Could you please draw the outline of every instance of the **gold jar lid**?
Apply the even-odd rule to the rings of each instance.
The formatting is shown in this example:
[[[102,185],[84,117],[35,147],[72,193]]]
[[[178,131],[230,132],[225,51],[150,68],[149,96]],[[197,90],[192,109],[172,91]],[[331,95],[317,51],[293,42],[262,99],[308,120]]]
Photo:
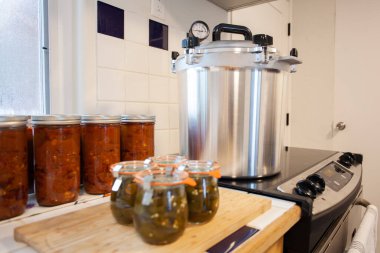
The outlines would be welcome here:
[[[56,114],[58,115],[39,115],[33,116],[31,117],[31,121],[32,125],[67,125],[80,124],[80,119],[81,119],[79,115],[60,115]]]
[[[121,122],[128,122],[134,123],[144,122],[142,123],[149,122],[155,122],[155,116],[151,115],[140,115],[130,114],[128,115],[122,115],[121,118]]]
[[[121,116],[119,115],[100,115],[96,114],[94,115],[82,115],[81,118],[81,123],[85,124],[90,123],[120,123],[121,119]]]
[[[22,126],[27,124],[28,116],[20,115],[0,115],[0,127],[15,127]]]

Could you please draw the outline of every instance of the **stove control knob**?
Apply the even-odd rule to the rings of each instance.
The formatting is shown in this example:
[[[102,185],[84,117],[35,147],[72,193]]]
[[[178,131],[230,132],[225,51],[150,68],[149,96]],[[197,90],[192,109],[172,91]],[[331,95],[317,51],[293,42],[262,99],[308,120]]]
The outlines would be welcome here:
[[[296,193],[299,195],[309,197],[313,199],[315,199],[317,194],[317,191],[314,185],[310,180],[306,179],[298,182],[297,183],[295,188],[294,189],[295,193]]]
[[[311,181],[316,189],[318,193],[322,193],[325,189],[325,181],[320,175],[315,173],[307,177],[307,179]]]
[[[352,164],[356,163],[355,162],[355,158],[352,153],[347,152],[340,156],[338,162],[344,166],[348,168],[350,168]]]

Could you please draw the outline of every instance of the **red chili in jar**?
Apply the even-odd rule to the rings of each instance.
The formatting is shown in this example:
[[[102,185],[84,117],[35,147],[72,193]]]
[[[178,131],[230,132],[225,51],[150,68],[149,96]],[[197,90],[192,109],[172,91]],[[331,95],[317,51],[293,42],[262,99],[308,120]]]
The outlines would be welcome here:
[[[81,139],[82,155],[82,166],[84,177],[84,187],[86,192],[90,194],[103,194],[111,192],[113,177],[112,173],[109,168],[110,165],[120,161],[120,116],[90,115],[86,115],[81,118],[82,126],[82,135]]]
[[[28,197],[28,171],[27,148],[27,129],[26,131],[27,116],[0,116],[0,220],[2,220],[17,216],[23,213],[25,210]]]
[[[78,198],[80,186],[80,116],[58,115],[45,115],[43,116],[32,116],[33,132],[35,176],[36,199],[40,206],[54,206],[74,201]]]
[[[30,193],[34,193],[34,161],[33,142],[33,129],[31,123],[31,119],[28,119],[27,128],[27,135],[28,155],[28,192]]]
[[[121,161],[139,160],[143,160],[149,157],[154,156],[154,132],[155,116],[139,115],[123,115],[121,119]]]

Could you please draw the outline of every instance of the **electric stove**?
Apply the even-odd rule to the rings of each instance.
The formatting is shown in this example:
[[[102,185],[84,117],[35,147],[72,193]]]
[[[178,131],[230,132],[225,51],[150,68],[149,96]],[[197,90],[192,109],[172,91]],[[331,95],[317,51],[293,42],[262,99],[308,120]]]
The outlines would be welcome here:
[[[284,247],[284,252],[320,252],[315,250],[322,248],[321,244],[331,244],[331,242],[326,242],[326,238],[330,238],[332,232],[344,214],[351,209],[362,190],[361,182],[362,174],[362,155],[345,152],[298,148],[286,148],[285,164],[280,173],[274,176],[257,179],[237,179],[223,178],[218,181],[220,186],[249,192],[282,199],[292,201],[301,207],[302,212],[301,219],[285,236]]]

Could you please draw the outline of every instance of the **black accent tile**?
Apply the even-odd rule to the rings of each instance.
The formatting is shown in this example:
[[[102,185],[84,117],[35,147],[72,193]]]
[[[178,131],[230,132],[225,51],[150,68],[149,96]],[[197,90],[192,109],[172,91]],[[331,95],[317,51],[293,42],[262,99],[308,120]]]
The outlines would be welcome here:
[[[149,20],[149,46],[158,48],[166,50],[168,50],[168,26],[166,25],[153,20]]]
[[[100,1],[97,2],[97,6],[98,26],[97,24],[98,33],[100,33],[118,38],[123,39],[124,39],[124,10]]]

